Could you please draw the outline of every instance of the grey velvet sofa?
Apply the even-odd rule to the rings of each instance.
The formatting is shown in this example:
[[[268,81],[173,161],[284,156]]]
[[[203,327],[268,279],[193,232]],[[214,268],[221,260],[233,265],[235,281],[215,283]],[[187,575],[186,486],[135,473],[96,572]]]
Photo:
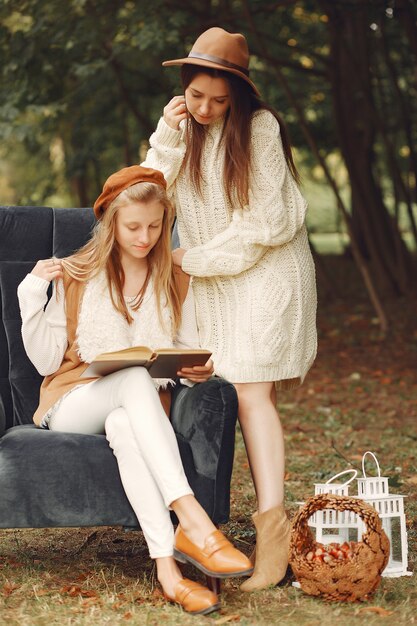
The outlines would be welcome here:
[[[32,416],[37,404],[41,378],[27,358],[21,339],[21,322],[16,292],[17,286],[38,259],[68,255],[83,244],[89,236],[94,220],[92,209],[56,209],[48,207],[0,206],[0,297],[1,307],[0,330],[0,528],[22,528],[104,526],[138,527],[138,521],[123,491],[115,458],[104,436],[60,433],[37,429],[32,422]],[[215,378],[192,388],[177,386],[173,393],[171,419],[177,438],[186,473],[196,496],[216,524],[228,521],[231,477],[237,409],[237,399],[234,387],[222,379]]]

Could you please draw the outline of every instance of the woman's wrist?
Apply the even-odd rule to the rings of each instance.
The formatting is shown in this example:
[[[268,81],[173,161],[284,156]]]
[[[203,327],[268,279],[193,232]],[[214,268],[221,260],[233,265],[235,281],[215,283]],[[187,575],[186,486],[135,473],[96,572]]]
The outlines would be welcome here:
[[[159,121],[155,132],[154,137],[158,143],[168,147],[177,147],[180,143],[182,134],[180,129],[177,130],[168,125],[163,116]]]

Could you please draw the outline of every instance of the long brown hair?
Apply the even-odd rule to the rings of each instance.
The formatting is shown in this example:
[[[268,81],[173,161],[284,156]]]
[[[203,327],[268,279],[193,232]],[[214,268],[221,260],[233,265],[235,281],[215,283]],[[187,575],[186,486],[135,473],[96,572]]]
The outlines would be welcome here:
[[[164,208],[164,213],[161,234],[157,242],[148,255],[148,274],[143,287],[136,296],[131,308],[136,311],[140,306],[151,274],[153,281],[159,320],[163,326],[162,302],[165,297],[171,314],[172,326],[171,331],[174,336],[179,327],[181,318],[181,304],[174,277],[171,250],[171,230],[174,218],[174,210],[162,185],[146,182],[141,182],[129,187],[119,194],[106,210],[96,225],[89,241],[73,255],[62,260],[63,267],[72,278],[82,282],[88,281],[104,270],[106,274],[110,296],[115,309],[123,315],[130,325],[133,321],[123,296],[124,272],[120,259],[119,247],[115,238],[116,216],[119,209],[128,203],[143,202],[158,200]]]
[[[233,200],[237,200],[238,204],[243,207],[248,203],[250,165],[250,131],[252,114],[258,110],[265,109],[271,112],[278,121],[280,128],[280,132],[286,163],[293,178],[299,184],[299,175],[294,163],[288,131],[281,117],[275,110],[260,99],[248,83],[232,73],[212,68],[188,64],[184,64],[181,69],[181,78],[184,92],[197,74],[205,73],[214,78],[224,78],[228,83],[230,98],[230,106],[226,114],[222,138],[225,154],[223,177],[227,198],[233,205]],[[183,166],[188,168],[191,179],[196,189],[201,193],[201,156],[206,136],[206,126],[199,124],[190,114],[186,128],[186,153]]]

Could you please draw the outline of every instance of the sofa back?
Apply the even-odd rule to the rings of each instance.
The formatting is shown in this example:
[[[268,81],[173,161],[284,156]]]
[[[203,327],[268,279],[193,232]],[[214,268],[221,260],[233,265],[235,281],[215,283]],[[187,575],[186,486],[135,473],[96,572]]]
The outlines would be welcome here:
[[[32,423],[32,416],[37,407],[39,399],[39,389],[42,379],[26,356],[21,336],[21,320],[17,297],[17,286],[38,260],[55,256],[59,258],[69,255],[84,244],[89,237],[95,221],[92,209],[39,207],[17,206],[0,206],[0,407],[3,403],[7,428],[19,424]]]

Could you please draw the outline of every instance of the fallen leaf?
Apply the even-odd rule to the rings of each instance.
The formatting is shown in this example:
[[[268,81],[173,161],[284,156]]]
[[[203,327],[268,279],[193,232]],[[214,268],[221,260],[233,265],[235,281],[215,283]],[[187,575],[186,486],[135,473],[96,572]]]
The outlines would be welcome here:
[[[233,615],[228,615],[218,619],[214,621],[214,624],[219,625],[231,622],[235,622],[240,621],[240,615],[236,614],[231,614]]]
[[[2,591],[2,595],[4,595],[6,597],[10,596],[15,590],[19,588],[19,585],[10,582],[6,582],[3,586]]]
[[[37,596],[42,596],[47,595],[51,593],[51,590],[42,588],[40,589],[36,589],[34,586],[34,595]]]
[[[81,589],[80,591],[80,595],[85,598],[97,598],[98,596],[97,592],[93,590],[87,590]]]
[[[101,600],[97,597],[89,597],[84,600],[81,603],[84,608],[86,608],[90,607],[94,605],[101,605]]]
[[[126,604],[126,602],[121,601],[117,601],[113,603],[112,606],[113,609],[117,610]]]
[[[371,607],[366,607],[359,609],[359,613],[369,612],[378,614],[379,615],[383,617],[388,616],[393,614],[393,612],[378,606],[369,606]]]
[[[66,594],[72,597],[80,596],[90,598],[98,596],[97,592],[93,590],[85,590],[78,586],[74,585],[68,585],[61,588],[60,593],[62,594]]]

